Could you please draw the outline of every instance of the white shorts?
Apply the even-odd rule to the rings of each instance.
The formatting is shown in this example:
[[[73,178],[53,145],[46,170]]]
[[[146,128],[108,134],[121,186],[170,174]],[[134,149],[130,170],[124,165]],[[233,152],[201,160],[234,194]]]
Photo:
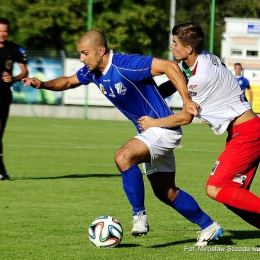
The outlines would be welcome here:
[[[147,130],[143,132],[134,137],[144,142],[148,147],[150,151],[151,159],[151,163],[144,163],[144,170],[146,175],[148,175],[157,172],[175,172],[175,159],[173,151],[180,143],[182,136],[182,132],[181,128],[168,129],[156,127],[152,127]]]

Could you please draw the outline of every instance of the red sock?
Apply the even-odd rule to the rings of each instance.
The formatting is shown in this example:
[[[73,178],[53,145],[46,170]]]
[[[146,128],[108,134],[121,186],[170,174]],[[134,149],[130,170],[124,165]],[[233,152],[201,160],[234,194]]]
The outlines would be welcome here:
[[[220,190],[215,200],[229,206],[251,212],[259,213],[260,215],[260,198],[255,195],[249,191],[241,188],[227,187],[225,187]]]

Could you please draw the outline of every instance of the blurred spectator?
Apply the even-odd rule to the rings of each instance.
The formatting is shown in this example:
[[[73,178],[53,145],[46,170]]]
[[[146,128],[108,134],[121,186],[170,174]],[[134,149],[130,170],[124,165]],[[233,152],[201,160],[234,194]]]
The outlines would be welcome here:
[[[252,106],[253,100],[253,92],[250,86],[249,80],[242,75],[242,67],[241,63],[236,63],[234,64],[235,76],[241,88],[244,92],[244,97],[246,100],[246,92],[245,94],[246,89],[247,89],[249,96],[249,101],[251,104]]]

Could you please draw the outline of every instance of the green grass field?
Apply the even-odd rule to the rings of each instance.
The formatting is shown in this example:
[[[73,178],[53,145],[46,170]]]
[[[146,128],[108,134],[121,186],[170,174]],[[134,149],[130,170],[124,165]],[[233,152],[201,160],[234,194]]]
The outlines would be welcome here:
[[[215,136],[206,124],[193,124],[183,127],[184,133],[180,148],[175,150],[177,165],[177,185],[195,197],[204,211],[221,224],[225,231],[224,236],[218,241],[209,245],[206,251],[200,251],[194,246],[199,228],[182,217],[169,207],[163,204],[153,195],[150,185],[145,175],[146,197],[146,205],[151,229],[147,236],[133,238],[130,233],[132,226],[131,208],[122,189],[121,177],[114,163],[114,152],[136,133],[130,122],[112,121],[97,121],[77,119],[58,119],[10,117],[4,138],[5,152],[5,162],[12,181],[8,182],[0,182],[1,197],[0,202],[0,259],[44,260],[105,259],[161,260],[180,259],[260,259],[260,231],[250,226],[220,204],[208,198],[204,190],[204,185],[217,157],[223,148],[226,135]],[[88,239],[88,227],[93,220],[100,215],[111,215],[119,219],[124,229],[123,241],[118,247],[107,249],[100,249],[93,246]],[[260,176],[256,175],[251,190],[260,196]],[[252,251],[256,246],[257,252]]]

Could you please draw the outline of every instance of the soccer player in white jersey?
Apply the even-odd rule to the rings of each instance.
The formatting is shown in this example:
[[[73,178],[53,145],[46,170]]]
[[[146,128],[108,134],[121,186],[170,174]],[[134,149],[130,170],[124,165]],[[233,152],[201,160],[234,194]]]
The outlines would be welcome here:
[[[215,134],[219,135],[226,131],[228,135],[225,148],[217,160],[206,184],[206,192],[209,197],[223,204],[246,221],[260,230],[260,198],[249,191],[252,182],[258,168],[260,157],[260,119],[253,111],[249,102],[244,97],[243,93],[236,79],[230,71],[224,65],[219,58],[202,50],[203,47],[204,35],[202,28],[197,24],[192,22],[184,22],[173,27],[172,32],[173,36],[171,46],[173,54],[177,60],[182,60],[179,64],[182,69],[186,74],[188,80],[187,87],[192,100],[196,102],[200,107],[198,116],[202,121],[207,123]],[[149,117],[142,117],[139,121],[140,129],[145,130],[152,126],[163,127],[174,127],[189,124],[192,120],[193,116],[186,112],[185,106],[181,112],[161,119],[153,119]]]
[[[35,78],[23,78],[24,85],[56,91],[60,91],[76,87],[83,84],[95,83],[101,91],[136,127],[138,134],[121,147],[115,154],[115,162],[122,176],[123,188],[133,209],[133,224],[132,235],[137,236],[148,233],[149,228],[144,200],[145,192],[142,174],[138,164],[145,163],[146,173],[155,194],[160,200],[174,209],[190,221],[197,224],[202,230],[212,227],[206,240],[200,245],[205,245],[210,241],[218,238],[223,232],[221,226],[215,222],[205,213],[201,210],[198,204],[192,196],[175,186],[175,161],[173,151],[179,144],[182,136],[181,127],[171,128],[157,127],[141,133],[137,121],[142,116],[147,114],[155,118],[171,115],[171,111],[162,97],[158,92],[153,76],[165,74],[169,77],[180,93],[187,109],[191,113],[196,115],[198,111],[198,105],[189,98],[185,80],[177,63],[165,60],[133,54],[114,53],[108,48],[105,36],[96,30],[90,30],[80,37],[77,45],[81,61],[85,64],[75,75],[68,77],[62,77],[46,82],[42,82]]]

